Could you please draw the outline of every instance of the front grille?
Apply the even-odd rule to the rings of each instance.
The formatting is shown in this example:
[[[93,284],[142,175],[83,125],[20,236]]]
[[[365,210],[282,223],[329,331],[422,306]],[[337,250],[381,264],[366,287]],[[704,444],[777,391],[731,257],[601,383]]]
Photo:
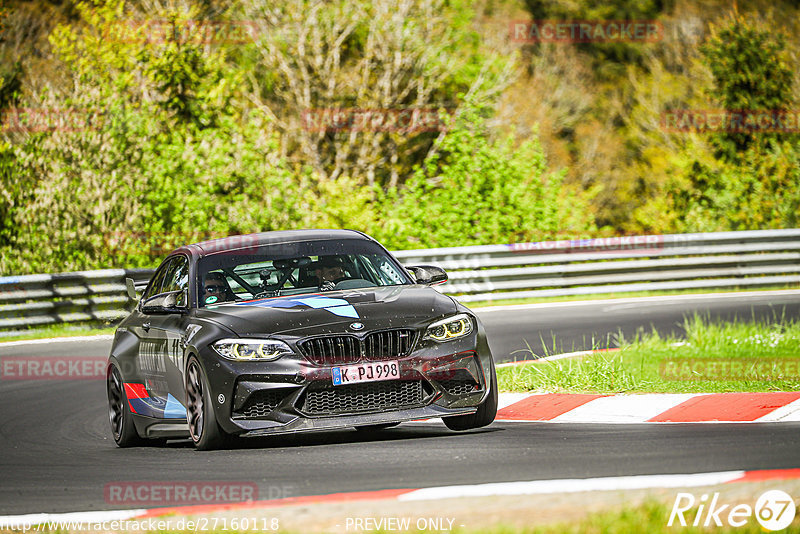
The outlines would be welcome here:
[[[367,360],[384,360],[397,358],[406,356],[410,351],[413,339],[413,330],[403,329],[401,330],[392,330],[372,333],[367,336],[364,342],[365,356]]]
[[[457,371],[453,376],[443,380],[437,380],[442,388],[448,393],[452,395],[458,396],[482,390],[481,386],[472,376],[468,371],[462,369]]]
[[[318,365],[325,365],[346,364],[355,363],[359,361],[361,353],[361,343],[359,339],[354,336],[344,335],[338,336],[330,336],[313,338],[302,342],[299,345],[304,354],[314,363]]]
[[[264,417],[274,410],[280,402],[286,396],[286,391],[274,390],[259,390],[250,395],[244,406],[233,412],[233,418],[257,418]]]
[[[352,364],[362,361],[378,361],[406,357],[411,351],[414,339],[414,332],[410,329],[397,329],[371,333],[361,340],[355,336],[347,335],[328,336],[312,338],[299,343],[300,349],[311,362],[317,365],[331,365]]]
[[[420,405],[423,400],[423,389],[421,380],[396,380],[390,381],[361,383],[338,386],[324,385],[307,391],[303,405],[302,411],[311,415],[334,414],[381,411],[392,408],[401,408]]]

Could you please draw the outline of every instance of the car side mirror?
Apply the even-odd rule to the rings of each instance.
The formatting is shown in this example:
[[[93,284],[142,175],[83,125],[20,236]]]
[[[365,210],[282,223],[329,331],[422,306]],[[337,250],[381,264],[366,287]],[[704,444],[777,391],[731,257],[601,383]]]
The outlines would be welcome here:
[[[133,300],[137,300],[135,285],[133,278],[125,278],[126,290],[128,297]]]
[[[436,266],[424,265],[420,266],[406,267],[413,274],[415,279],[418,284],[429,285],[435,285],[443,283],[449,279],[444,269]]]
[[[184,313],[188,312],[188,293],[186,289],[158,294],[148,299],[142,303],[141,312],[147,314],[161,314]]]

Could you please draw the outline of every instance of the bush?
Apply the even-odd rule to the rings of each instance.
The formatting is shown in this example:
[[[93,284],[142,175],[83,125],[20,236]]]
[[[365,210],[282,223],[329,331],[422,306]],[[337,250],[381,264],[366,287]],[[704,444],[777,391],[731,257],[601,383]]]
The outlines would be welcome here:
[[[391,190],[383,201],[386,214],[385,224],[373,231],[389,246],[400,249],[503,243],[583,236],[596,230],[588,210],[588,199],[580,194],[567,192],[563,187],[563,173],[548,173],[545,157],[536,136],[517,146],[512,134],[493,141],[486,128],[485,119],[475,107],[467,106],[462,114],[458,116],[434,153],[430,155],[409,180],[404,190]]]

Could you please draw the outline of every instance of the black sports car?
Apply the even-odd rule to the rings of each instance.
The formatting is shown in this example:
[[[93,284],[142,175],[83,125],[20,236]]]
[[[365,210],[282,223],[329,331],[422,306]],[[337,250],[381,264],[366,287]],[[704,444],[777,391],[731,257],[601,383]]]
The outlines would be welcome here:
[[[107,384],[111,427],[116,444],[125,447],[149,440],[190,436],[199,450],[220,447],[228,436],[251,436],[348,427],[363,429],[385,428],[405,421],[441,417],[450,429],[463,430],[487,425],[495,419],[498,395],[494,364],[481,323],[467,308],[429,286],[448,280],[442,268],[426,266],[404,268],[384,247],[364,234],[353,231],[304,231],[267,232],[183,246],[169,254],[154,274],[134,311],[118,326],[109,358]],[[135,296],[133,281],[128,280],[128,293]]]

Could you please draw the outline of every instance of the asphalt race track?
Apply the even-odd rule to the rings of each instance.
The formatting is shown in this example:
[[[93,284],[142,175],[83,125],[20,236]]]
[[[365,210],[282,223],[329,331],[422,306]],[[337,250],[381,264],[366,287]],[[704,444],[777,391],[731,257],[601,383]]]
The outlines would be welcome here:
[[[0,511],[1,515],[127,508],[104,499],[105,484],[135,481],[228,481],[257,483],[259,499],[353,491],[507,481],[800,467],[800,449],[796,446],[799,424],[578,425],[567,424],[495,423],[486,429],[458,434],[437,423],[415,423],[366,435],[351,430],[273,438],[242,440],[234,449],[196,453],[188,441],[172,441],[166,446],[119,450],[111,440],[106,413],[105,385],[103,380],[1,380],[0,385]],[[640,329],[679,332],[683,314],[699,312],[714,318],[770,317],[779,312],[796,317],[800,306],[800,291],[756,296],[674,298],[651,301],[632,300],[586,304],[571,303],[497,311],[481,311],[497,361],[523,359],[527,341],[536,352],[540,336],[549,342],[553,333],[560,342],[556,351],[585,349],[593,336],[604,339],[622,329],[626,336]],[[0,346],[0,356],[107,356],[109,340]]]

